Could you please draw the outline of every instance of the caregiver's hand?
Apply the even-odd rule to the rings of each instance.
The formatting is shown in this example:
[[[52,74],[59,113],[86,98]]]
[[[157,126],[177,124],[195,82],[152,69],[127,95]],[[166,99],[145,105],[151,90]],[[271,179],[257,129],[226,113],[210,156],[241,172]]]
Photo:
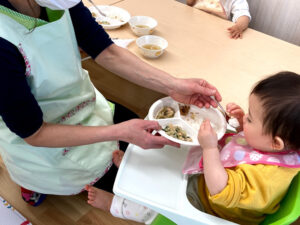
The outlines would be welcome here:
[[[140,146],[140,147],[145,149],[156,148],[163,148],[165,144],[166,145],[170,145],[175,147],[179,147],[181,146],[177,143],[173,142],[161,136],[156,136],[152,134],[153,129],[154,130],[160,130],[161,128],[157,121],[151,121],[139,119],[131,119],[133,120],[126,121],[118,124],[118,128],[120,133],[121,140],[124,141]]]
[[[185,104],[193,104],[200,107],[209,107],[210,105],[217,107],[216,103],[208,96],[213,95],[218,102],[222,100],[220,95],[216,88],[203,79],[179,79],[165,72],[146,63],[133,54],[129,51],[125,49],[112,44],[94,59],[98,64],[123,78],[149,89],[163,93],[170,96],[174,99]]]
[[[221,96],[215,87],[206,81],[202,79],[195,79],[191,78],[193,79],[176,79],[174,82],[175,85],[172,85],[172,89],[170,89],[168,94],[175,100],[182,103],[187,104],[192,104],[201,107],[205,106],[207,109],[211,104],[213,107],[217,107],[217,104],[209,97],[214,95],[217,101],[221,101],[222,100]]]

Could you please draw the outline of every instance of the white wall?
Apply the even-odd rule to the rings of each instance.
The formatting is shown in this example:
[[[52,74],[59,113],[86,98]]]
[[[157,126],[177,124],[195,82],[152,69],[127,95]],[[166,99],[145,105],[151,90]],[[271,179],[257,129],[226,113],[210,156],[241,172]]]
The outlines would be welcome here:
[[[300,0],[248,0],[250,11],[252,18],[250,25],[250,27],[254,29],[276,37],[295,44],[300,46]]]

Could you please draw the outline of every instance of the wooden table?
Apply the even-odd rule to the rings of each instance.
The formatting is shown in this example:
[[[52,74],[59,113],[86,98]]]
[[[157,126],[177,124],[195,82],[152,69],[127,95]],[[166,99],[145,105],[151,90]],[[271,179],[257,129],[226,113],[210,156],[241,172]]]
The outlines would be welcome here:
[[[145,15],[153,17],[159,22],[154,34],[164,37],[169,43],[167,50],[159,59],[146,59],[142,57],[135,43],[129,45],[129,50],[152,65],[168,72],[176,77],[185,78],[204,78],[218,88],[223,98],[223,105],[233,101],[239,104],[245,109],[247,109],[249,93],[255,82],[268,75],[284,70],[288,70],[300,73],[300,47],[250,29],[245,32],[243,39],[236,40],[230,39],[226,29],[231,26],[232,22],[216,17],[173,0],[124,0],[113,5],[126,9],[132,16],[139,15]],[[97,88],[107,97],[122,103],[142,116],[146,115],[150,105],[162,95],[129,83],[97,66],[91,60],[83,63],[83,66],[89,70],[93,81]],[[127,24],[119,29],[107,31],[112,37],[125,38],[137,38],[131,31],[129,25]]]
[[[122,0],[93,0],[93,2],[97,5],[113,5],[119,2],[124,1]],[[82,1],[84,4],[85,5],[88,7],[92,6],[92,4],[87,0],[82,0]]]

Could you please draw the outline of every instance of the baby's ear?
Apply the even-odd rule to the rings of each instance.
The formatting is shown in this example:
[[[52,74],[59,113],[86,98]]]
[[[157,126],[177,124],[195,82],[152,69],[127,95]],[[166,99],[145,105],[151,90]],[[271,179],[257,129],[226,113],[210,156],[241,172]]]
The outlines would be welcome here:
[[[285,146],[284,142],[279,136],[275,136],[272,143],[273,150],[279,151],[283,150]]]

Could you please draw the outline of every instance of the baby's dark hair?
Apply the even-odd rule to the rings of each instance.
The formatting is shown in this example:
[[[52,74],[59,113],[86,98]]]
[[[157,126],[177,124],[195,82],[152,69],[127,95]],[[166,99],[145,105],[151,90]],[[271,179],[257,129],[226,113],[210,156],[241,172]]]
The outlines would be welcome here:
[[[263,130],[265,134],[271,134],[273,138],[278,135],[285,143],[288,148],[296,150],[300,150],[300,75],[292,72],[284,71],[271,76],[258,82],[253,89],[251,93],[256,95],[262,101],[263,109]]]

